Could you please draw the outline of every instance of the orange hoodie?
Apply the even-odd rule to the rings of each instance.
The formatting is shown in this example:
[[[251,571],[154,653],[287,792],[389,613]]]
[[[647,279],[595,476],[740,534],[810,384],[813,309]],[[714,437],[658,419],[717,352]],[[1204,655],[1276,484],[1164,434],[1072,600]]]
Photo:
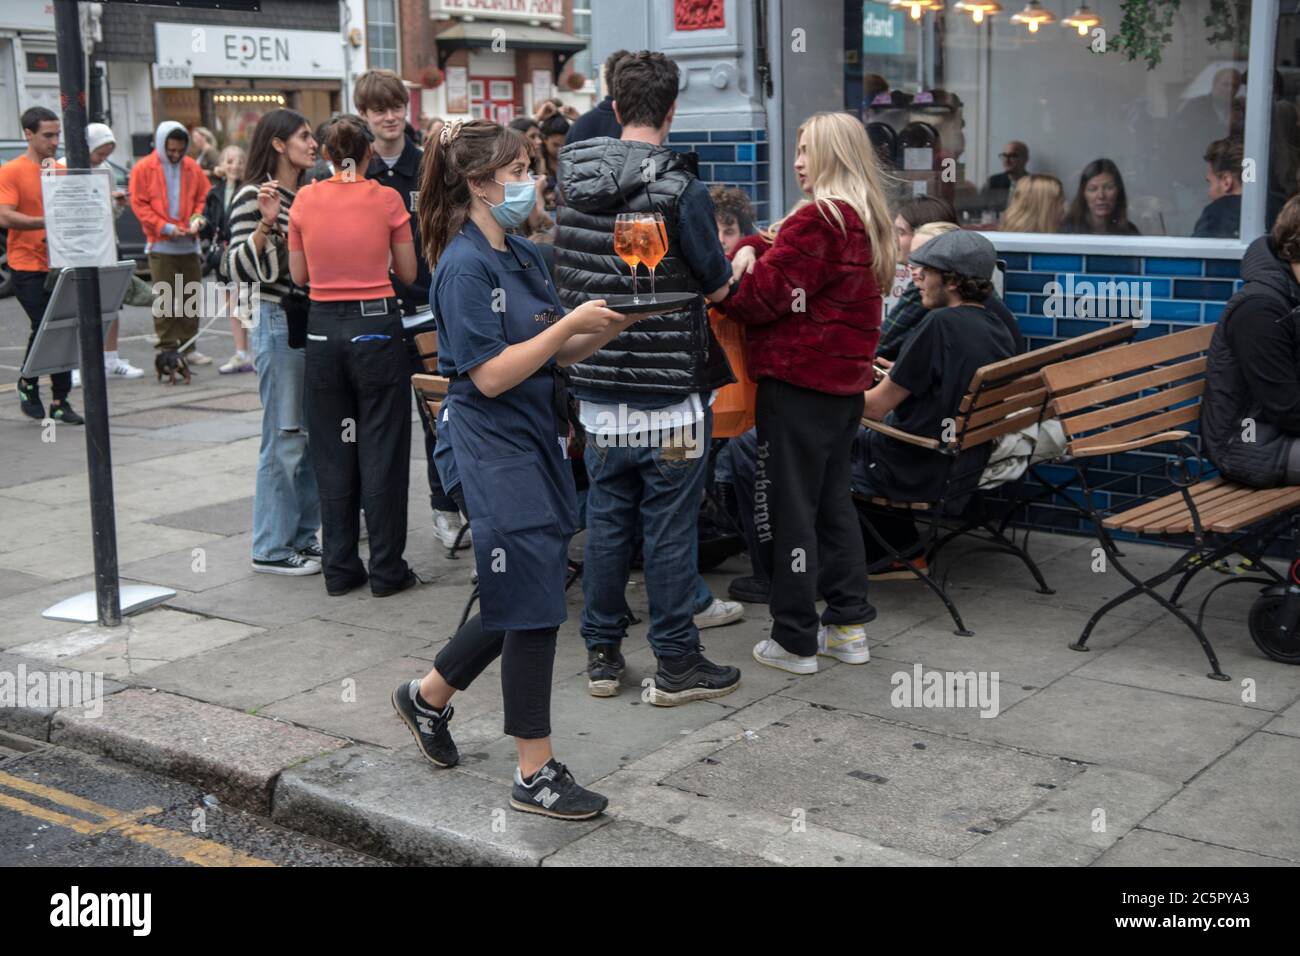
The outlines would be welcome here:
[[[136,163],[130,174],[129,189],[131,207],[141,225],[145,236],[152,245],[168,237],[163,234],[163,227],[167,222],[179,226],[188,224],[191,217],[202,213],[210,185],[208,178],[196,161],[188,156],[183,157],[181,164],[180,218],[171,218],[166,184],[160,155],[156,150]]]

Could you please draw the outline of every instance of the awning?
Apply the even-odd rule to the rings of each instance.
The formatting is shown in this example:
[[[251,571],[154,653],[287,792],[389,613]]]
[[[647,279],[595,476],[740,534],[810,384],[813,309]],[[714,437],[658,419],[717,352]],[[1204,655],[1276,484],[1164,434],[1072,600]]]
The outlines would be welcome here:
[[[587,47],[587,42],[577,36],[549,28],[492,21],[460,21],[437,36],[438,66],[445,71],[447,59],[455,50],[490,49],[496,40],[496,31],[504,29],[506,50],[551,50],[554,58],[554,72],[556,79],[570,58]]]

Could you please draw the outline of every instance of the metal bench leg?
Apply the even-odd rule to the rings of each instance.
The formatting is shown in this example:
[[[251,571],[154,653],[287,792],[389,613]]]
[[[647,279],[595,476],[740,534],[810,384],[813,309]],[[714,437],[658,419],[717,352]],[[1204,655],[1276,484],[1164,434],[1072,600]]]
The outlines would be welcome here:
[[[945,605],[955,625],[955,634],[959,636],[973,636],[973,632],[965,628],[957,608],[944,589],[934,582],[935,567],[931,566],[931,575],[923,574],[891,544],[882,537],[861,509],[857,509],[860,522],[878,543],[883,548],[898,562],[906,566],[910,572],[933,591]]]

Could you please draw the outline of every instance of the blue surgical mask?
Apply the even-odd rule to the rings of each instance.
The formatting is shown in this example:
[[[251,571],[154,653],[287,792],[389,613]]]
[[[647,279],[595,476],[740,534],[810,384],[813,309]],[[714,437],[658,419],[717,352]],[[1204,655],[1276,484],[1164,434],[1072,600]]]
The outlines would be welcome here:
[[[527,180],[502,183],[493,180],[504,187],[504,197],[502,202],[496,205],[484,199],[490,207],[493,217],[504,228],[515,228],[525,224],[535,203],[535,178],[530,175]]]

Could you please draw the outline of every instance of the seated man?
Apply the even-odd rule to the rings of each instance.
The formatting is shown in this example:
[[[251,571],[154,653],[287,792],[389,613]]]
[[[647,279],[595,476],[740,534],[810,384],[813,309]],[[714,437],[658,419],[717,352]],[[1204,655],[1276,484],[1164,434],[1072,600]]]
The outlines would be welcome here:
[[[1246,282],[1225,306],[1210,344],[1201,414],[1201,434],[1206,454],[1225,477],[1257,488],[1300,484],[1300,323],[1294,314],[1300,303],[1300,199],[1297,195],[1284,204],[1270,235],[1252,241],[1241,262],[1241,276]]]
[[[1207,165],[1206,178],[1210,202],[1202,211],[1194,227],[1192,236],[1207,238],[1235,238],[1239,236],[1242,193],[1243,146],[1241,140],[1221,139],[1211,143],[1203,157]]]

